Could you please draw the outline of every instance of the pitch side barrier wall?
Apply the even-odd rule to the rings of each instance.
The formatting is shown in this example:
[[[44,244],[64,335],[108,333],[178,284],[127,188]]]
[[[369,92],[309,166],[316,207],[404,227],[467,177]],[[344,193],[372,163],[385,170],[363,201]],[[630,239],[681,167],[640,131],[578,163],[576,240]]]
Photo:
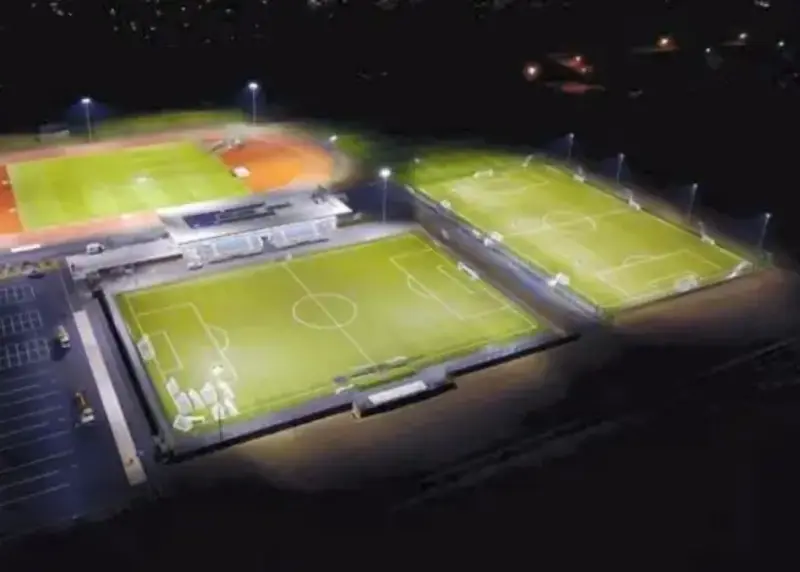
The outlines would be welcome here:
[[[352,409],[355,416],[360,417],[398,406],[413,400],[435,395],[454,386],[456,376],[487,367],[573,340],[575,336],[567,336],[551,331],[495,345],[488,345],[422,368],[400,378],[372,384],[367,389],[354,386],[343,387],[331,395],[311,400],[303,404],[243,421],[220,424],[218,428],[199,435],[182,434],[175,430],[165,414],[153,381],[149,375],[116,302],[115,293],[103,291],[99,296],[103,310],[113,327],[114,334],[130,373],[135,382],[135,390],[149,413],[148,417],[162,461],[176,461],[227,445],[309,422],[320,418]],[[415,384],[422,389],[410,392],[403,390]]]

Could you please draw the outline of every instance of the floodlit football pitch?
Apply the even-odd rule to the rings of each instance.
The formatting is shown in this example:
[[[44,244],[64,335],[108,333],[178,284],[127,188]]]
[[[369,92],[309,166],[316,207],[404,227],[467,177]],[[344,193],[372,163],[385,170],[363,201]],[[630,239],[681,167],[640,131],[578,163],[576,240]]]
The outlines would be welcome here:
[[[217,428],[217,420],[247,420],[348,389],[369,387],[407,376],[420,368],[477,351],[489,343],[511,342],[543,331],[534,318],[477,277],[473,276],[423,235],[407,234],[211,275],[117,295],[116,302],[132,338],[136,343],[167,420],[178,430],[192,435]],[[402,364],[398,367],[371,374],[380,364]]]
[[[497,153],[461,151],[430,153],[415,165],[409,179],[419,191],[450,209],[473,227],[496,238],[523,261],[552,277],[560,275],[564,285],[596,307],[608,311],[629,307],[723,280],[734,272],[739,272],[749,264],[741,257],[688,231],[575,178],[570,172],[537,160]]]
[[[248,194],[247,188],[231,175],[223,163],[195,143],[181,142],[145,146],[84,155],[77,155],[10,164],[7,168],[12,187],[18,215],[26,230],[30,230],[120,216],[128,213],[147,212],[161,208]]]

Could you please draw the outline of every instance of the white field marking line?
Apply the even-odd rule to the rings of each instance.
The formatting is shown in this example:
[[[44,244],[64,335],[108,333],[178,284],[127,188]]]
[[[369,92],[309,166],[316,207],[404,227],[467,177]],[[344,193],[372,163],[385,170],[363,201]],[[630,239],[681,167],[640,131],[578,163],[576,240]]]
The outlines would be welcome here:
[[[331,321],[332,325],[344,336],[365,359],[368,363],[373,365],[376,363],[367,353],[360,344],[345,328],[340,326],[335,318],[330,312],[316,297],[310,289],[296,274],[287,263],[282,263],[282,265],[300,287],[305,291],[307,296],[312,299]]]
[[[156,356],[154,361],[158,362],[159,369],[164,373],[168,375],[175,372],[181,371],[184,369],[183,364],[169,336],[166,331],[161,330],[148,334],[150,340],[157,336],[163,336],[169,348],[171,354],[176,365],[174,368],[168,370],[163,368]]]
[[[615,273],[644,264],[648,264],[653,262],[667,260],[679,256],[685,255],[687,251],[685,250],[679,250],[659,255],[655,255],[645,261],[645,259],[633,261],[626,264],[624,263],[614,267],[607,268],[597,272],[598,275],[602,274],[604,276]]]
[[[50,461],[63,458],[70,456],[75,453],[73,449],[67,449],[67,450],[42,457],[37,458],[33,460],[22,464],[0,469],[0,475],[8,474],[14,472],[25,469],[32,466],[41,464]]]
[[[139,333],[139,340],[135,344],[141,341],[142,337],[146,336],[151,337],[143,328],[139,320],[140,316],[152,314],[156,312],[146,312],[139,314],[133,308],[130,297],[123,297],[129,308],[131,315]],[[166,382],[168,378],[168,374],[163,370],[155,352],[154,351],[155,358],[152,360],[163,382]]]
[[[654,215],[649,215],[654,219],[660,223],[669,227],[673,232],[686,233],[692,235],[696,239],[697,239],[696,235],[682,228],[659,217]],[[739,257],[718,245],[714,245],[713,248],[729,257],[737,263],[743,260]]]
[[[476,292],[470,288],[460,280],[448,272],[446,268],[441,265],[436,266],[438,272],[439,272],[445,276],[469,294],[472,295],[476,294]]]
[[[534,329],[538,329],[538,325],[531,320],[524,312],[496,293],[486,284],[482,280],[478,280],[481,289],[485,293],[499,304],[498,308],[493,309],[473,315],[463,316],[459,319],[466,321],[510,310],[519,316]],[[428,247],[426,251],[432,251],[446,264],[452,264],[452,262],[441,252]],[[421,243],[425,244],[421,238],[415,235],[415,239]]]
[[[213,345],[232,375],[233,379],[238,381],[239,377],[232,363],[222,349],[211,331],[210,327],[203,318],[199,310],[194,303],[188,303],[202,327],[208,339]]]
[[[503,298],[500,294],[495,292],[486,284],[482,280],[478,280],[479,285],[484,292],[498,303],[499,307],[492,312],[498,313],[506,310],[510,310],[519,316],[534,329],[538,329],[538,325],[530,319],[531,318],[513,304],[509,303],[509,301]],[[438,257],[445,263],[450,263],[447,257],[441,252],[433,250]],[[418,240],[422,240],[417,237]]]
[[[230,346],[230,339],[228,334],[226,330],[220,327],[216,326],[209,325],[209,330],[219,332],[223,338],[222,342],[222,346],[220,346],[222,351],[227,351]]]
[[[426,294],[430,299],[434,300],[442,306],[442,308],[459,320],[463,321],[466,319],[452,308],[440,298],[436,295],[418,279],[398,262],[397,258],[410,256],[410,255],[426,251],[418,251],[411,253],[406,253],[389,257],[390,262],[402,273],[409,279],[419,285],[419,286]],[[433,250],[429,248],[428,250]]]
[[[678,272],[672,273],[668,275],[648,281],[647,284],[652,287],[656,289],[669,288],[666,286],[659,286],[667,281],[673,281],[673,284],[679,280],[691,277],[700,278],[694,272],[688,271],[684,271],[682,272]]]
[[[407,286],[411,291],[419,296],[424,299],[428,300],[432,299],[431,296],[422,289],[424,287],[413,277],[409,275],[406,276],[407,282]]]
[[[155,366],[159,373],[161,378],[166,381],[168,373],[162,366],[159,359],[154,347],[153,358],[151,361]],[[163,334],[163,331],[158,331],[147,335],[148,340],[150,340],[152,346],[152,339],[157,335]]]
[[[17,481],[12,482],[8,484],[0,486],[0,492],[12,488],[40,480],[45,479],[60,473],[60,470],[56,469],[57,470],[50,471],[43,473],[38,474],[34,476]]]
[[[187,308],[192,310],[202,327],[207,338],[214,347],[232,374],[234,378],[238,380],[238,375],[232,364],[219,345],[216,339],[211,332],[209,326],[204,320],[200,312],[193,302],[189,302],[169,305],[137,314],[130,303],[130,298],[128,295],[125,299],[129,306],[136,325],[140,332],[145,333],[141,326],[138,318],[146,315],[150,315],[168,312]]]
[[[187,302],[185,303],[172,304],[154,309],[136,313],[131,306],[130,309],[134,316],[143,317],[151,315],[163,313],[182,309],[187,308],[192,304]],[[130,304],[129,297],[126,297],[126,301]],[[137,328],[139,325],[137,322]]]
[[[549,232],[558,231],[562,228],[567,228],[579,225],[582,223],[588,223],[593,225],[593,230],[597,229],[597,221],[631,212],[629,208],[606,211],[595,214],[580,215],[574,220],[555,224],[551,224],[544,222],[541,227],[524,231],[518,231],[505,234],[508,237],[538,234]],[[562,212],[560,211],[551,211],[543,215],[543,219],[552,212]]]
[[[687,249],[686,252],[688,254],[692,257],[699,261],[703,264],[713,267],[715,271],[722,271],[723,267],[720,266],[714,262],[695,252]]]
[[[49,421],[46,421],[38,423],[32,425],[28,425],[18,429],[16,429],[0,434],[0,439],[4,439],[10,436],[35,430],[49,425]]]
[[[59,485],[47,488],[40,491],[23,496],[1,503],[0,504],[0,508],[21,503],[48,494],[70,487],[70,483],[65,483]]]

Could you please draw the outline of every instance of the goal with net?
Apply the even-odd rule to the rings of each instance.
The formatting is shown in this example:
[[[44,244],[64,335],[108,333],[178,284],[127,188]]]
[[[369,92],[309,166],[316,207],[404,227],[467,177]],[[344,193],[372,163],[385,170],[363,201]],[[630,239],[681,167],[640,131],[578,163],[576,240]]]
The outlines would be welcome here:
[[[141,357],[144,361],[153,361],[156,357],[155,350],[150,340],[148,335],[144,334],[141,338],[136,344],[138,350]]]

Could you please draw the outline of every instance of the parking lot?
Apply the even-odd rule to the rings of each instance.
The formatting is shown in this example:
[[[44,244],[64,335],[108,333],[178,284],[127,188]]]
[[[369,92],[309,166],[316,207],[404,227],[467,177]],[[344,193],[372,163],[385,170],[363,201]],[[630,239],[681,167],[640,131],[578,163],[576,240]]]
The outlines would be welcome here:
[[[82,517],[113,508],[126,500],[129,488],[86,358],[73,322],[63,277],[59,271],[53,271],[40,278],[19,278],[0,282],[0,538]],[[95,423],[78,426],[78,409],[74,394],[83,391],[96,416]],[[64,325],[70,335],[72,348],[65,351],[59,347],[55,335],[58,325]]]

